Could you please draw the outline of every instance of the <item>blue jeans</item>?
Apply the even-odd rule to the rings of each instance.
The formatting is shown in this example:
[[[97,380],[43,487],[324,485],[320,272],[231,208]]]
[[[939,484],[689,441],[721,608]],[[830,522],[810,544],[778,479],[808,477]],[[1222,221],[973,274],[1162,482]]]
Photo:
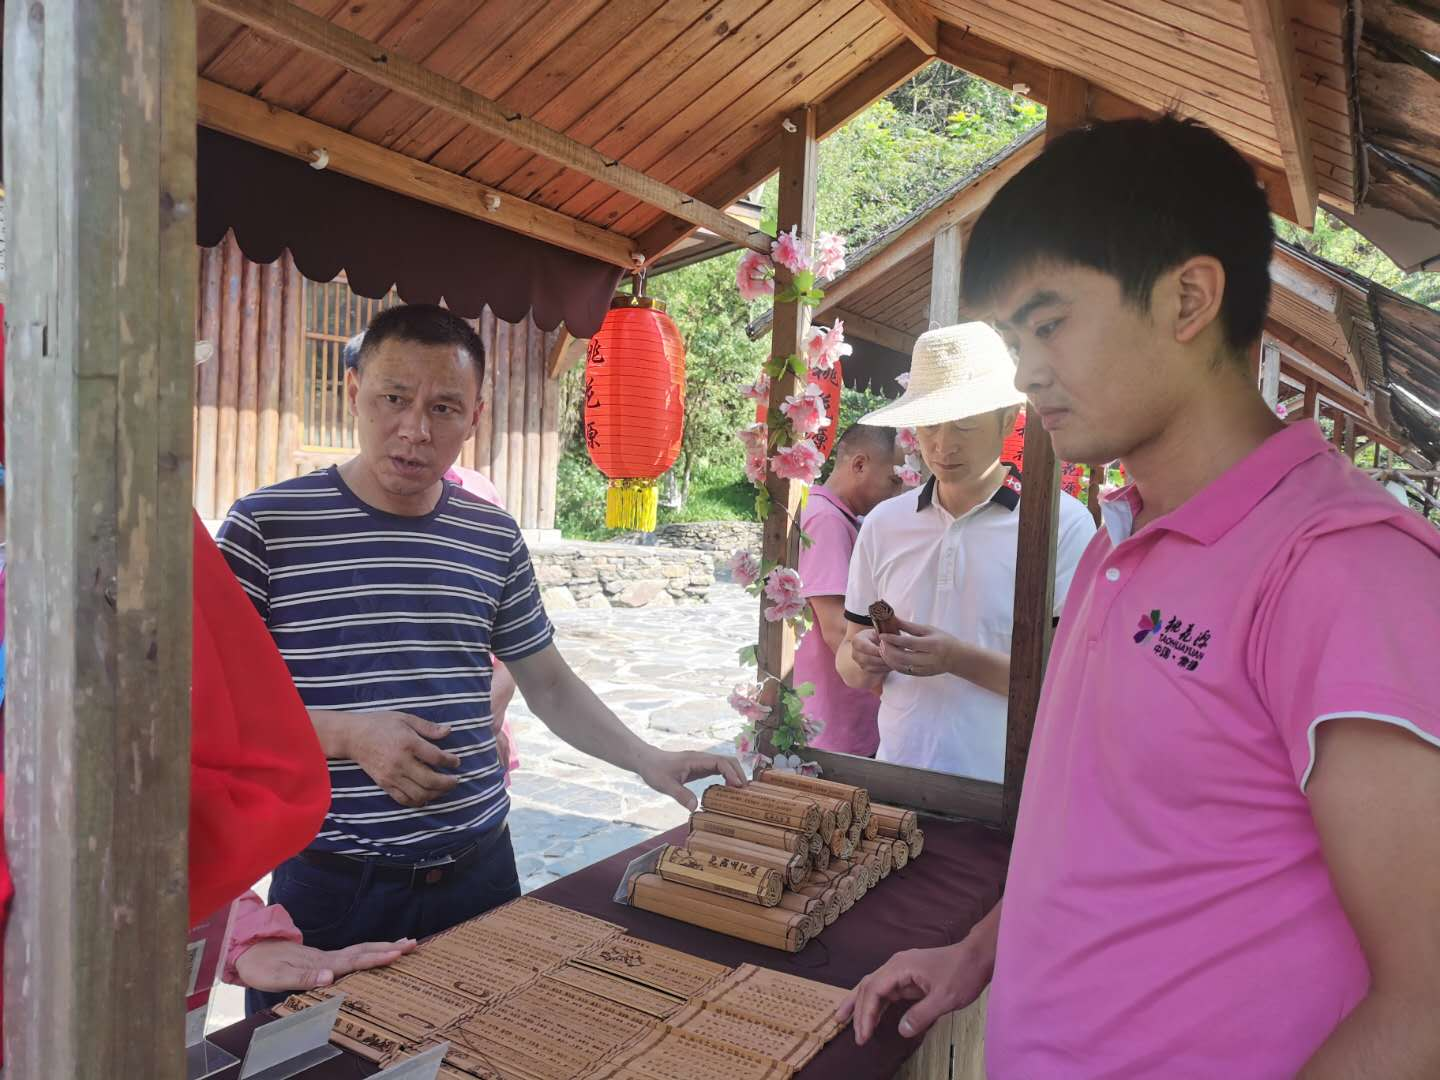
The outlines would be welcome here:
[[[364,942],[427,937],[486,912],[521,895],[509,826],[502,824],[498,835],[480,840],[487,848],[461,869],[436,885],[378,878],[369,862],[353,871],[319,866],[295,857],[275,868],[269,893],[269,903],[283,905],[303,935],[305,945],[329,951]],[[246,1013],[258,1012],[286,999],[287,993],[246,990]]]

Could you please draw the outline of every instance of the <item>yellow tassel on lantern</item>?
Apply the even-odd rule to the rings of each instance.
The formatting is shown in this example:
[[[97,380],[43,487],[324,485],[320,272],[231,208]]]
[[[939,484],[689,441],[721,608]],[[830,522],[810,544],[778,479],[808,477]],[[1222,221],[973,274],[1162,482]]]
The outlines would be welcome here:
[[[629,479],[618,479],[609,481],[607,494],[606,527],[650,532],[656,529],[658,518],[658,488],[655,480]]]

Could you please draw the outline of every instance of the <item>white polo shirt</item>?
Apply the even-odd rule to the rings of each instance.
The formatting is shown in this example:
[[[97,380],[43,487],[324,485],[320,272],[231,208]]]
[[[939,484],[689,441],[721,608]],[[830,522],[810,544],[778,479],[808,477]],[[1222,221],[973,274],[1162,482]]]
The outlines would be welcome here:
[[[937,501],[933,476],[923,487],[883,502],[865,518],[850,564],[845,607],[848,620],[870,626],[869,605],[883,598],[904,621],[937,627],[963,641],[1009,655],[1011,647],[1021,479],[1013,471],[990,499],[955,519]],[[891,672],[884,682],[878,721],[880,738],[877,759],[998,782],[1003,780],[1008,699],[954,675],[915,677]],[[1055,612],[1058,617],[1077,564],[1096,528],[1084,504],[1062,492],[1060,496],[1056,561]]]

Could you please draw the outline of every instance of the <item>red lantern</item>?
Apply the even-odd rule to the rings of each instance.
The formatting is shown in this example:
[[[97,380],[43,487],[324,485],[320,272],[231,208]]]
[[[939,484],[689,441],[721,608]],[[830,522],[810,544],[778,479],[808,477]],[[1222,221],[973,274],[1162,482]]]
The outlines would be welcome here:
[[[830,423],[817,432],[807,436],[816,446],[823,458],[827,458],[839,436],[839,422],[843,379],[841,363],[838,359],[830,370],[810,369],[808,383],[820,387],[824,396],[826,413]],[[768,413],[768,403],[762,401],[757,405],[757,423],[765,423]]]
[[[1019,412],[1014,429],[1003,441],[1001,459],[1012,464],[1023,473],[1023,453],[1026,416],[1023,406]],[[1083,466],[1062,464],[1061,471],[1062,490],[1075,497],[1079,498],[1084,471]]]
[[[587,355],[585,378],[584,435],[591,461],[610,481],[607,502],[606,526],[653,531],[657,522],[658,498],[655,481],[672,466],[679,454],[684,426],[685,372],[683,339],[660,301],[641,295],[616,297],[599,331],[591,339]]]

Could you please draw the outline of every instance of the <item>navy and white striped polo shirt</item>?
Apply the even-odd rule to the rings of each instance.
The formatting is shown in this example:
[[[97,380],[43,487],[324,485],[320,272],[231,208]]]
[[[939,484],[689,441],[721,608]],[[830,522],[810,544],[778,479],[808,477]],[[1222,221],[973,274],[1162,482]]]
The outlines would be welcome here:
[[[512,517],[448,482],[434,511],[423,517],[403,517],[380,511],[357,498],[333,467],[262,489],[237,501],[220,531],[218,544],[269,628],[308,708],[346,712],[400,711],[451,727],[440,746],[462,758],[457,787],[418,810],[401,807],[351,760],[331,759],[332,805],[312,849],[350,854],[377,854],[414,861],[459,847],[504,822],[509,805],[491,726],[491,654],[514,661],[544,649],[553,638],[520,531]]]

